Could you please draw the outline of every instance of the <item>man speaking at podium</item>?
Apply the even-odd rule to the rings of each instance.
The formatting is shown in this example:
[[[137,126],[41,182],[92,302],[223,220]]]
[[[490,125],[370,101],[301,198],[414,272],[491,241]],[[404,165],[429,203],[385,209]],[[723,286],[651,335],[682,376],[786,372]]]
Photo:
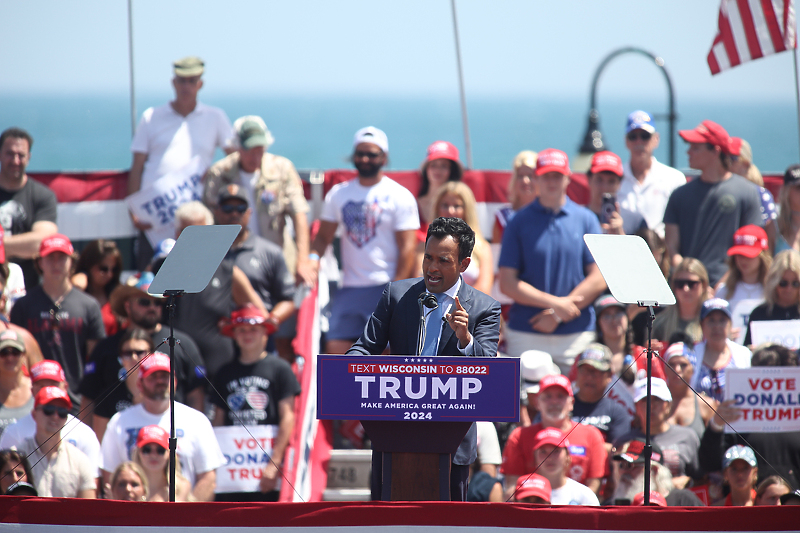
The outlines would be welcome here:
[[[460,276],[470,264],[475,238],[474,232],[463,220],[456,218],[436,218],[428,228],[422,266],[423,278],[408,279],[388,283],[359,340],[348,350],[347,354],[380,355],[388,344],[392,355],[418,355],[417,347],[421,308],[427,319],[423,346],[419,356],[496,356],[499,336],[500,305],[497,301],[467,285]],[[477,457],[476,425],[472,425],[452,458],[450,492],[452,501],[466,501],[469,466]],[[372,470],[372,500],[380,499],[381,462],[373,453]]]

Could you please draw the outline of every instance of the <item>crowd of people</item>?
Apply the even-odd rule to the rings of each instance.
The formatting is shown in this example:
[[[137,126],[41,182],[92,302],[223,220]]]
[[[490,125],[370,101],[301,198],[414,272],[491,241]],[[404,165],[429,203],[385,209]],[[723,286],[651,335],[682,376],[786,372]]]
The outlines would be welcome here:
[[[522,374],[519,424],[479,423],[452,461],[461,477],[453,494],[467,499],[577,505],[773,505],[800,501],[800,432],[730,434],[723,430],[741,414],[725,394],[727,370],[761,366],[798,367],[797,352],[778,345],[758,345],[753,322],[800,319],[800,165],[787,169],[777,203],[765,188],[749,144],[710,120],[678,133],[688,146],[689,166],[700,174],[690,179],[654,158],[660,138],[651,115],[641,110],[628,115],[625,142],[630,158],[606,151],[594,155],[587,173],[588,203],[581,206],[566,195],[572,173],[567,154],[554,148],[522,152],[513,159],[507,206],[497,210],[491,235],[483,236],[474,192],[466,185],[457,147],[443,140],[430,144],[421,166],[419,190],[411,191],[383,173],[390,152],[387,134],[371,125],[356,132],[351,149],[357,178],[334,186],[326,195],[318,223],[312,226],[300,177],[289,159],[267,152],[274,140],[261,117],[245,116],[231,124],[223,111],[198,102],[205,63],[192,56],[174,62],[174,101],[145,111],[133,140],[128,192],[133,195],[198,158],[206,168],[199,201],[186,202],[175,211],[174,238],[151,244],[146,235],[152,225],[131,213],[137,236],[134,274],[123,277],[123,255],[113,240],[95,240],[77,253],[68,237],[58,232],[55,194],[25,174],[34,139],[19,127],[0,134],[0,223],[4,232],[0,252],[0,494],[164,501],[168,496],[170,388],[165,301],[147,290],[185,227],[238,224],[243,227],[204,292],[182,296],[174,317],[178,501],[276,501],[280,492],[281,462],[295,424],[294,403],[301,390],[293,368],[298,293],[319,282],[334,288],[323,331],[324,353],[381,353],[391,337],[393,350],[410,343],[404,330],[379,332],[375,325],[405,290],[436,292],[451,332],[432,334],[422,354],[519,357]],[[656,352],[650,379],[644,365],[648,315],[613,298],[582,236],[597,233],[642,236],[676,297],[677,304],[658,312],[651,331]],[[254,487],[219,491],[215,471],[226,462],[214,428],[270,425],[274,430]],[[651,472],[644,472],[646,433],[653,437]],[[351,446],[364,446],[363,432],[349,431]],[[320,273],[342,272],[338,284]],[[217,147],[228,155],[212,164]],[[653,491],[643,497],[645,476]]]

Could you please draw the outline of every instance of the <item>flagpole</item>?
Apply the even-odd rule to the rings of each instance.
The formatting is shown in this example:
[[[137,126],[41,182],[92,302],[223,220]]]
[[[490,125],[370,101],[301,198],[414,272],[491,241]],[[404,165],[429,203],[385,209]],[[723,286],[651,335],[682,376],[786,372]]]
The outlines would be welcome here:
[[[135,134],[136,124],[136,110],[135,95],[134,72],[134,60],[133,37],[133,23],[132,0],[128,0],[128,13],[129,53],[129,63],[130,95],[131,128],[132,136]]]
[[[454,36],[456,52],[456,59],[458,71],[459,87],[461,106],[462,120],[465,142],[466,161],[468,170],[473,168],[472,151],[467,112],[467,108],[464,84],[460,47],[455,0],[451,0],[451,8],[454,31]]]
[[[800,77],[798,73],[798,63],[797,48],[792,48],[794,69],[795,77],[796,101],[796,105],[798,120],[798,146],[799,150],[798,154],[800,157]]]

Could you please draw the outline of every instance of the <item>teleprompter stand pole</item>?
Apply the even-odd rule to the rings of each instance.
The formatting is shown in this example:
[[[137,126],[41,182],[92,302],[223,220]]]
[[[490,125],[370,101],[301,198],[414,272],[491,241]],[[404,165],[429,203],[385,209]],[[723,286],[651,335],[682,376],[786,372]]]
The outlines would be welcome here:
[[[182,294],[183,290],[168,290],[164,293],[167,297],[167,302],[169,329],[170,333],[168,338],[170,365],[170,430],[169,449],[170,453],[169,460],[169,502],[175,502],[176,484],[176,480],[177,440],[175,426],[175,356],[174,352],[176,341],[174,334],[173,323],[176,306],[176,298]]]

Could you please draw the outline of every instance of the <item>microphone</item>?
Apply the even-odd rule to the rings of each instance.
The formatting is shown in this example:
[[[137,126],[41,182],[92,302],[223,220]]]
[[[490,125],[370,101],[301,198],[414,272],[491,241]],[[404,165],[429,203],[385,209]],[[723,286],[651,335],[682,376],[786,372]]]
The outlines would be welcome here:
[[[416,355],[421,355],[425,343],[426,329],[426,319],[430,313],[429,311],[426,315],[425,308],[432,310],[438,308],[438,303],[434,295],[426,291],[424,291],[418,295],[418,300],[420,315],[420,323],[418,331],[418,335]]]
[[[419,297],[420,302],[426,307],[432,310],[439,307],[436,297],[432,294],[427,292],[422,292]]]

